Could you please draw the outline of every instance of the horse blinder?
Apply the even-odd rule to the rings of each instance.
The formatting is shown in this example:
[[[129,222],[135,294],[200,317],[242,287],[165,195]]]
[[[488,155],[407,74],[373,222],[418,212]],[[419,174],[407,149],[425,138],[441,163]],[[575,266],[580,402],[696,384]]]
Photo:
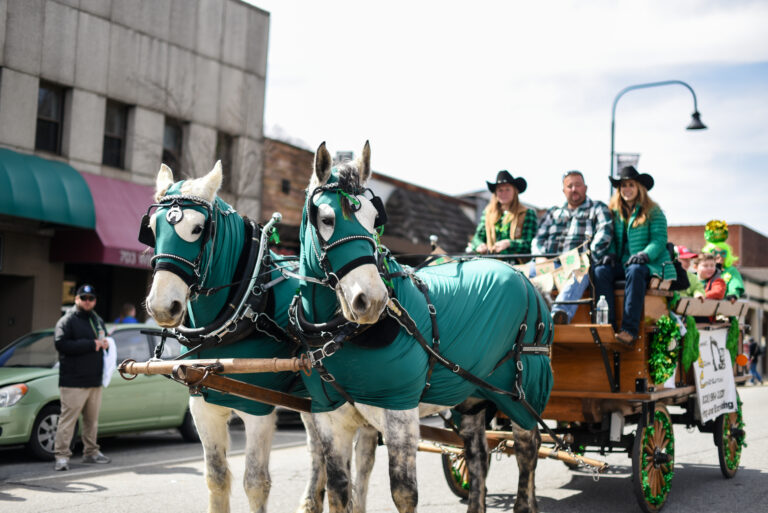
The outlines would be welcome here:
[[[377,213],[374,224],[374,228],[378,228],[386,224],[387,220],[388,220],[387,215],[383,201],[379,196],[374,195],[370,200],[375,209]]]
[[[156,243],[155,235],[151,228],[150,224],[150,220],[151,216],[147,212],[142,218],[139,231],[138,238],[139,242],[153,248],[155,247]]]

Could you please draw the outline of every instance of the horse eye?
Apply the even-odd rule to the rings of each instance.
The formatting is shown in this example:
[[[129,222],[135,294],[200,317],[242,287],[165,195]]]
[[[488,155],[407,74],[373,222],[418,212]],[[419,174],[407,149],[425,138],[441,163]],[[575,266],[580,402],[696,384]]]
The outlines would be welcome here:
[[[200,234],[203,230],[203,226],[201,225],[197,225],[193,228],[192,233],[194,235]]]
[[[329,226],[333,226],[333,219],[329,218],[325,218],[321,219],[321,221],[324,225]]]

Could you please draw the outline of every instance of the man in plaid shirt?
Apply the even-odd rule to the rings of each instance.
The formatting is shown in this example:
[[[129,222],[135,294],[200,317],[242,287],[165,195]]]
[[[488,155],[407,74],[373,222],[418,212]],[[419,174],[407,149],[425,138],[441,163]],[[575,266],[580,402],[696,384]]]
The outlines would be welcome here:
[[[550,208],[545,215],[532,242],[532,253],[537,254],[560,254],[580,246],[588,239],[593,262],[598,265],[610,265],[611,257],[608,253],[613,235],[612,217],[609,209],[603,202],[590,200],[586,195],[587,187],[581,172],[574,170],[565,173],[563,177],[563,191],[566,198],[566,204]],[[557,296],[556,301],[569,301],[581,299],[589,283],[589,279],[582,279],[580,283],[576,280],[565,286]],[[573,317],[578,305],[557,305],[553,306],[552,315],[556,324],[567,324]]]

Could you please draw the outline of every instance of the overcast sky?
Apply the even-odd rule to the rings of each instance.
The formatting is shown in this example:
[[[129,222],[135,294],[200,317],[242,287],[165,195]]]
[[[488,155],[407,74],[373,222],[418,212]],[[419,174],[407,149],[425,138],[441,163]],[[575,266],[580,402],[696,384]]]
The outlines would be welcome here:
[[[608,201],[609,188],[611,108],[615,95],[627,85],[677,79],[694,88],[702,121],[710,128],[704,131],[685,131],[693,111],[693,97],[685,87],[677,85],[630,91],[617,102],[615,152],[641,153],[638,170],[652,174],[657,183],[650,195],[664,208],[670,225],[701,224],[715,217],[746,225],[768,235],[768,1],[592,1],[588,2],[438,1],[249,1],[271,13],[265,116],[265,132],[313,150],[324,140],[332,152],[351,150],[358,154],[366,139],[370,140],[374,170],[452,195],[479,189],[502,168],[529,181],[523,200],[540,208],[562,203],[561,174],[570,168],[584,171],[592,198]]]

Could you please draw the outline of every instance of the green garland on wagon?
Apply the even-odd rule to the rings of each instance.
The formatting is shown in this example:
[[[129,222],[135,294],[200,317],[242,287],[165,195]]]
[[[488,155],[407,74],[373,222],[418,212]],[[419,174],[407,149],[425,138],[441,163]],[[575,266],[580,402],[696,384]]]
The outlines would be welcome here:
[[[745,435],[737,439],[737,446],[735,454],[731,454],[730,444],[726,440],[722,440],[726,464],[728,468],[732,470],[738,467],[742,450],[742,448],[748,446],[745,442]],[[737,396],[737,420],[736,427],[743,432],[745,425],[742,413],[742,400]],[[723,437],[731,436],[731,429],[729,425],[727,432],[723,432]]]
[[[655,384],[663,383],[674,374],[680,350],[680,346],[678,342],[681,336],[676,322],[668,315],[664,315],[659,318],[656,324],[656,332],[652,341],[650,350],[649,363],[650,376]]]
[[[683,338],[683,348],[682,361],[684,372],[690,370],[692,363],[698,359],[700,355],[700,350],[699,346],[700,340],[700,335],[695,320],[692,316],[688,315],[685,319],[686,327],[686,333]]]
[[[736,357],[738,353],[738,347],[740,332],[739,321],[738,317],[732,316],[734,317],[730,317],[730,324],[726,340],[726,347],[730,353],[732,365],[735,365]]]
[[[656,411],[654,419],[660,423],[663,430],[667,433],[669,442],[666,448],[666,453],[670,458],[671,463],[669,472],[663,474],[664,482],[658,495],[652,494],[647,470],[641,470],[642,487],[647,504],[658,505],[663,504],[667,496],[671,489],[671,482],[674,475],[673,464],[674,466],[674,439],[670,435],[672,432],[672,427],[666,415]],[[645,429],[645,433],[643,439],[643,447],[647,446],[649,441],[655,434],[655,423],[653,423]],[[646,465],[646,458],[653,457],[648,455],[643,451],[641,457],[643,469]]]

